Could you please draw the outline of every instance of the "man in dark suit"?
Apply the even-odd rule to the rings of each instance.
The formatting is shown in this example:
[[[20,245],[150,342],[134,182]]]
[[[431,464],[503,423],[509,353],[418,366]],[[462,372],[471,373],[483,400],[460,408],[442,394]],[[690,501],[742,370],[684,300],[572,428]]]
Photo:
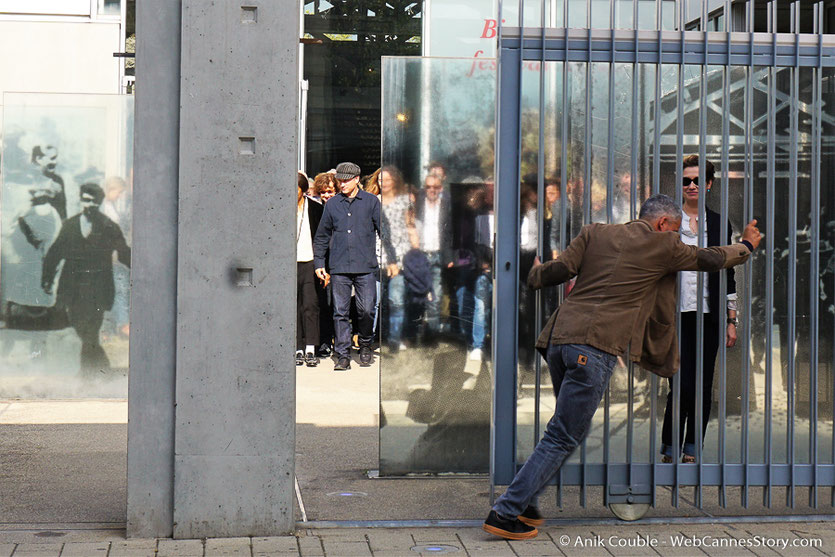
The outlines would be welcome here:
[[[448,193],[444,193],[442,179],[435,174],[430,174],[425,177],[424,187],[417,200],[416,207],[416,218],[419,223],[420,241],[420,249],[425,254],[430,266],[433,286],[431,295],[426,305],[425,315],[427,339],[431,341],[440,329],[440,312],[442,293],[442,270],[453,266],[452,256],[453,252],[452,238],[453,228],[451,222],[451,205]]]
[[[104,312],[110,310],[114,301],[113,252],[117,251],[118,261],[130,268],[130,250],[118,225],[99,211],[105,193],[97,184],[87,183],[80,186],[80,197],[82,212],[64,222],[56,240],[49,249],[44,259],[42,274],[42,289],[51,294],[59,264],[64,261],[58,284],[56,306],[65,308],[71,325],[81,339],[81,368],[89,370],[100,370],[109,368],[109,361],[99,341],[99,333],[103,320]]]
[[[677,371],[679,363],[675,321],[676,307],[676,273],[681,270],[714,271],[743,263],[759,243],[761,237],[754,220],[746,226],[740,245],[702,248],[684,245],[678,233],[682,218],[680,207],[666,195],[654,195],[642,205],[640,219],[624,224],[592,224],[584,226],[579,234],[557,258],[544,264],[536,260],[528,276],[528,286],[535,289],[561,284],[576,276],[577,280],[571,293],[551,317],[538,338],[536,346],[546,356],[556,397],[556,408],[542,439],[503,495],[496,502],[483,526],[485,531],[507,539],[530,539],[538,534],[536,527],[544,522],[536,506],[537,498],[565,460],[586,436],[607,385],[618,356],[623,355],[648,370],[667,378]]]

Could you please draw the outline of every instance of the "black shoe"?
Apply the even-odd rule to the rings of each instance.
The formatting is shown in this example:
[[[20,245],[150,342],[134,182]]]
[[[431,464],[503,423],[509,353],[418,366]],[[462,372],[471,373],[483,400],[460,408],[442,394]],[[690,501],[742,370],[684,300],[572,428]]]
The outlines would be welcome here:
[[[304,355],[302,351],[297,351],[295,355],[295,365],[298,366],[304,365],[305,361],[304,360]]]
[[[510,540],[523,540],[535,538],[538,534],[538,530],[534,527],[526,525],[518,519],[507,519],[500,516],[492,509],[482,527],[485,532]]]
[[[332,355],[332,350],[330,345],[326,343],[323,343],[319,348],[318,353],[319,357],[328,357]]]
[[[537,507],[529,505],[522,514],[517,517],[520,521],[529,526],[536,527],[540,526],[544,523],[544,519],[540,513]]]
[[[310,352],[305,354],[305,363],[307,367],[315,367],[320,363],[319,359],[314,353]]]
[[[351,365],[350,360],[347,356],[340,356],[337,361],[336,365],[334,367],[334,371],[346,371],[351,369]]]
[[[366,367],[371,365],[373,358],[373,354],[369,346],[364,346],[360,348],[359,355],[360,362],[361,366]]]

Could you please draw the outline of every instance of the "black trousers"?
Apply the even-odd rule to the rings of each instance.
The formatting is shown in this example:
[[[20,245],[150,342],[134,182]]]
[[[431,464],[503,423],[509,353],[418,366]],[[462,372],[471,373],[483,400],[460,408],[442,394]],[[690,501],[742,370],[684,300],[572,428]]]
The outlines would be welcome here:
[[[683,312],[681,318],[680,414],[679,427],[679,441],[684,443],[684,453],[695,457],[697,389],[697,312]],[[704,314],[702,408],[702,443],[710,417],[715,361],[719,346],[719,333],[721,322],[715,319],[709,314]],[[662,444],[672,448],[673,438],[672,426],[673,422],[673,382],[669,379],[670,391],[668,395],[662,430]],[[677,457],[678,451],[673,451],[669,456]]]
[[[100,343],[99,334],[103,322],[104,310],[94,306],[79,305],[66,309],[70,325],[75,331],[81,341],[81,348],[80,361],[82,370],[95,371],[104,370],[110,367],[109,361]]]
[[[318,296],[315,283],[316,279],[314,264],[312,260],[309,262],[297,262],[297,350],[304,350],[306,345],[318,346],[319,340],[319,311]]]

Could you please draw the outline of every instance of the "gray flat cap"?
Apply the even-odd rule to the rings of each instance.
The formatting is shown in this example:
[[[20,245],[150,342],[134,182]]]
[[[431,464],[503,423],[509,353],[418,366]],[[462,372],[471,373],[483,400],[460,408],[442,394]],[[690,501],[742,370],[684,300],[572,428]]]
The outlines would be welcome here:
[[[344,162],[337,165],[335,177],[339,180],[349,180],[360,175],[360,167],[354,163],[348,162]]]

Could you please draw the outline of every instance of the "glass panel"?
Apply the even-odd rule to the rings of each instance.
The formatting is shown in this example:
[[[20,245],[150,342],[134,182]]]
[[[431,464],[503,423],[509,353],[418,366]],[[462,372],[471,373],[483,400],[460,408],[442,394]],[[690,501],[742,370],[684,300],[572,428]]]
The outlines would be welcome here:
[[[133,98],[125,95],[4,94],[0,183],[0,419],[0,437],[3,441],[0,522],[7,523],[124,523],[125,517],[129,316],[130,245],[133,127]]]
[[[381,382],[380,472],[385,475],[419,472],[488,472],[492,380],[490,372],[493,236],[493,148],[495,108],[495,63],[458,59],[384,58],[382,215],[384,263],[392,263],[382,277],[381,316],[382,341]]]
[[[0,252],[0,296],[3,324],[0,334],[0,397],[127,397],[130,239],[132,180],[132,96],[21,94],[4,94],[2,170],[2,220]]]

